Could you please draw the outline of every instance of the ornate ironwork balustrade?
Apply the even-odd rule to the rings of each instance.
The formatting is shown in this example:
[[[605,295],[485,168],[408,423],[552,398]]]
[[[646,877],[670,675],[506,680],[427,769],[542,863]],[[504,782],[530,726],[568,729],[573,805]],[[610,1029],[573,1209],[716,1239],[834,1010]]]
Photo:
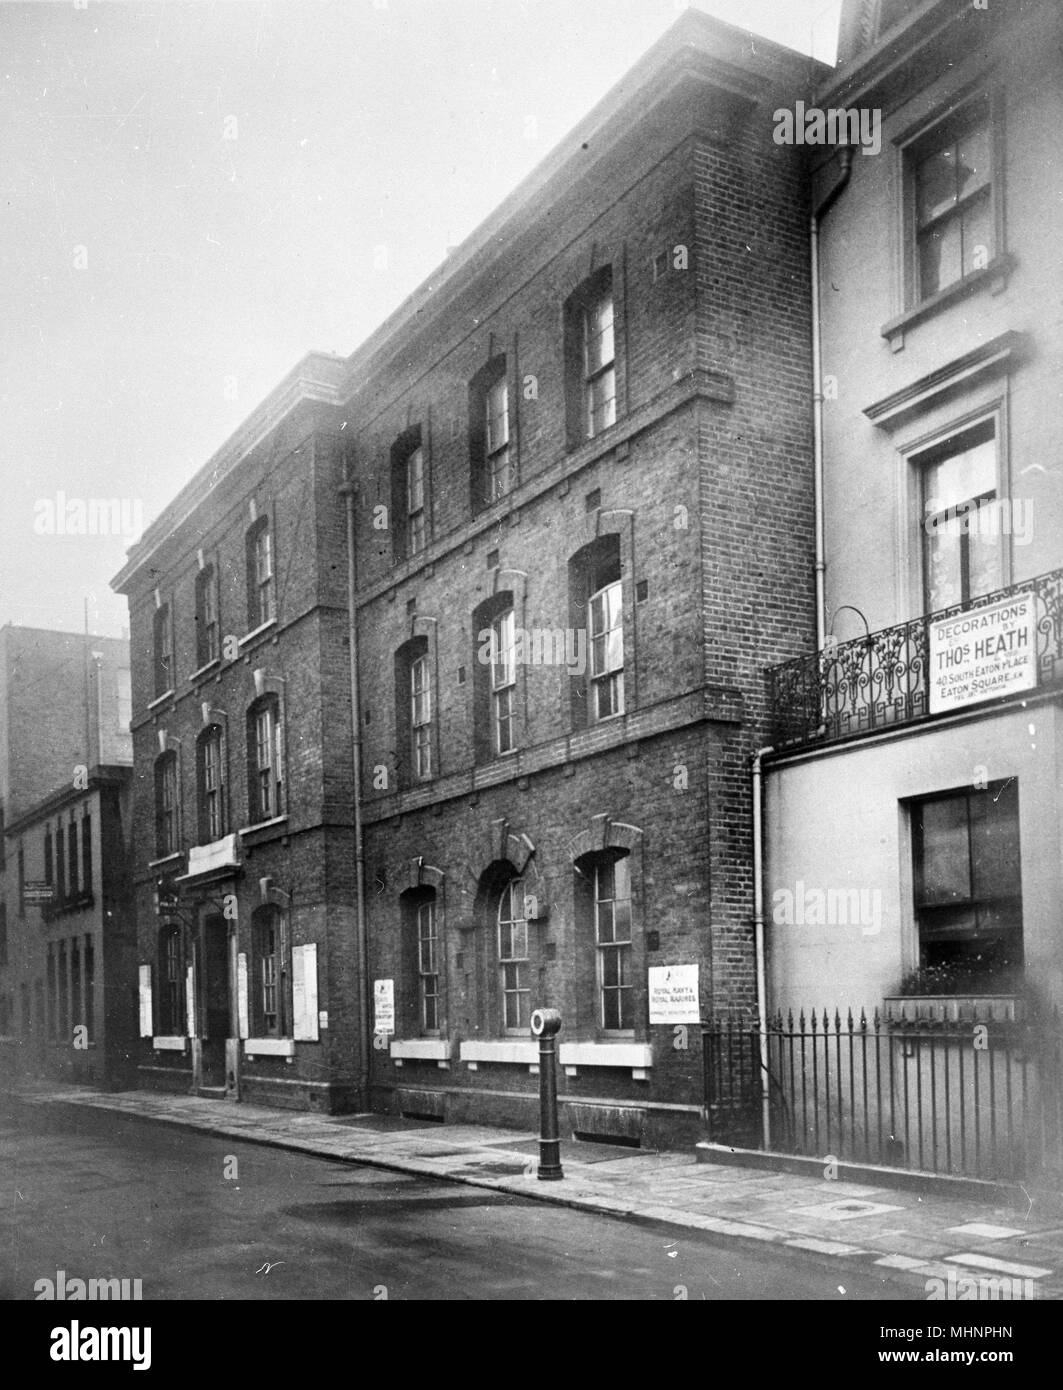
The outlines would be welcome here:
[[[929,718],[930,626],[943,619],[1030,592],[1034,596],[1035,616],[1037,688],[1063,683],[1063,569],[1057,569],[948,608],[768,668],[767,677],[772,724],[771,741],[776,748],[828,742]]]

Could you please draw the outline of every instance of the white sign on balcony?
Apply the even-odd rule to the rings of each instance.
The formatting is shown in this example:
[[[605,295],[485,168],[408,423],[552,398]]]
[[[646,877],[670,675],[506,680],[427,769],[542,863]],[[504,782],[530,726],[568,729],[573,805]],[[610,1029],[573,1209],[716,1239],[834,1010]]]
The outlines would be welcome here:
[[[190,847],[189,852],[187,877],[190,877],[219,869],[237,865],[239,861],[237,842],[237,835],[233,833],[208,844]]]
[[[1020,593],[1000,602],[929,622],[929,708],[932,715],[1034,687],[1037,681],[1035,596],[1031,593]]]

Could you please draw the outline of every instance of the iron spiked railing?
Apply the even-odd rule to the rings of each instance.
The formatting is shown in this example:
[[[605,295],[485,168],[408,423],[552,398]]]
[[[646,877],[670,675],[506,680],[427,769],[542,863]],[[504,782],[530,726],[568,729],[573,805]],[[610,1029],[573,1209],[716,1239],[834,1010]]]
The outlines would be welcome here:
[[[1021,1020],[982,1018],[900,1018],[836,1010],[776,1013],[766,1028],[767,1071],[761,1063],[761,1032],[756,1022],[731,1017],[703,1026],[705,1105],[710,1139],[733,1146],[762,1148],[762,1100],[767,1087],[771,1149],[781,1152],[984,1179],[1013,1180],[1034,1176],[1063,1185],[1063,1030],[1059,1013]]]

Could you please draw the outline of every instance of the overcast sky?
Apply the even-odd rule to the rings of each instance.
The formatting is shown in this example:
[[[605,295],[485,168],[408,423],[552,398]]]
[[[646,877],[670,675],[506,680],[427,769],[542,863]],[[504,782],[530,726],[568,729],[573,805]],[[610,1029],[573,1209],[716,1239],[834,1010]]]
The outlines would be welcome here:
[[[126,523],[147,525],[308,349],[351,352],[573,127],[686,7],[681,0],[166,0],[142,4],[57,0],[53,3],[0,3],[0,183],[4,217],[0,285],[0,621],[80,631],[86,598],[92,630],[118,636],[127,623],[125,602],[108,589],[130,541],[121,535],[49,535],[59,498],[123,500]],[[700,0],[699,9],[833,62],[839,0]]]

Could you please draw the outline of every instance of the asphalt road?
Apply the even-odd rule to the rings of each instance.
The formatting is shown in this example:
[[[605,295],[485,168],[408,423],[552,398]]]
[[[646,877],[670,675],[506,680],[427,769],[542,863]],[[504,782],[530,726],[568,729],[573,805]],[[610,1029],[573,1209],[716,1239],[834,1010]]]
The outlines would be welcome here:
[[[189,1299],[658,1300],[689,1299],[862,1300],[911,1298],[896,1282],[840,1269],[837,1262],[797,1252],[766,1251],[671,1227],[639,1224],[474,1188],[309,1157],[76,1107],[0,1107],[0,1299],[35,1299],[34,1283],[41,1278],[141,1278],[144,1301]]]

